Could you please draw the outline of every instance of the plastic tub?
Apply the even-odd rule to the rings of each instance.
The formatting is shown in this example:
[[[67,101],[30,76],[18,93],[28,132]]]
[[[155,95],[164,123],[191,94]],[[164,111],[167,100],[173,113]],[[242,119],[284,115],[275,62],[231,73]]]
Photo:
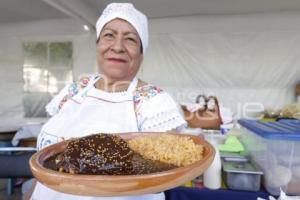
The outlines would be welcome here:
[[[242,133],[240,137],[241,141],[249,152],[252,160],[257,163],[264,173],[264,179],[263,183],[268,192],[274,195],[280,195],[280,188],[289,195],[300,195],[300,122],[278,121],[280,122],[263,122],[251,120],[238,120],[242,127]]]
[[[222,165],[223,163],[223,169],[225,177],[225,181],[228,187],[229,188],[235,190],[254,191],[258,191],[260,190],[261,182],[261,177],[263,173],[258,167],[251,163],[246,160],[237,161],[236,158],[233,162],[233,160],[228,160],[224,159]]]

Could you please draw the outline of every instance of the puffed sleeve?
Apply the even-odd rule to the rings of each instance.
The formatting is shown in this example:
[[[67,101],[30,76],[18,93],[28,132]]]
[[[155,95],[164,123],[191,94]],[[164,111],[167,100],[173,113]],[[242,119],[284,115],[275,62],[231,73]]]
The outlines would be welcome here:
[[[170,95],[159,88],[152,85],[146,85],[137,89],[137,90],[134,96],[134,100],[137,119],[138,127],[139,131],[163,131],[161,132],[168,131],[174,129],[179,129],[187,125],[181,114],[178,106]]]

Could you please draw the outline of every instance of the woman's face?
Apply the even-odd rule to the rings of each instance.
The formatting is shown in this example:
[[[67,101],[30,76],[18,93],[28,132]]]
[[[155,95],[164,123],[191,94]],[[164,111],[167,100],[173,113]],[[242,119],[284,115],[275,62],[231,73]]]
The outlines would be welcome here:
[[[106,24],[101,31],[99,40],[97,44],[97,59],[99,68],[102,74],[104,74],[108,78],[112,80],[119,81],[124,81],[131,80],[137,73],[143,58],[141,51],[141,41],[139,36],[137,32],[133,26],[125,20],[119,19],[114,19]]]

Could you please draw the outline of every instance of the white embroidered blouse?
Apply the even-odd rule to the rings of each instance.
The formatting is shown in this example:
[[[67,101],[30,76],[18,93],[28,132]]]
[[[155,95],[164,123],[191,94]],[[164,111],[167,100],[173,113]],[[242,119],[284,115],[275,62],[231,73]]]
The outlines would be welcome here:
[[[149,84],[136,88],[133,93],[133,100],[137,121],[138,131],[146,132],[147,131],[167,131],[173,129],[180,129],[187,125],[178,109],[178,106],[170,95],[158,87]],[[88,77],[82,77],[78,82],[74,82],[62,89],[60,93],[56,96],[54,98],[46,107],[47,112],[52,116],[57,114],[66,102],[70,100],[70,99],[74,100],[78,99],[79,94],[82,100],[94,86],[94,83],[99,79],[99,75],[91,75]],[[106,94],[112,94],[111,92]]]

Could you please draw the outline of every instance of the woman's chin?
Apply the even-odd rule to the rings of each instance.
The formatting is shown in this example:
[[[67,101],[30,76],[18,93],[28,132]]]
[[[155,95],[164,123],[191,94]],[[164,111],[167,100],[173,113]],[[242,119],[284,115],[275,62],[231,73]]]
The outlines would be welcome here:
[[[111,80],[120,80],[118,81],[126,80],[127,76],[121,73],[104,73],[103,75],[107,78]]]

